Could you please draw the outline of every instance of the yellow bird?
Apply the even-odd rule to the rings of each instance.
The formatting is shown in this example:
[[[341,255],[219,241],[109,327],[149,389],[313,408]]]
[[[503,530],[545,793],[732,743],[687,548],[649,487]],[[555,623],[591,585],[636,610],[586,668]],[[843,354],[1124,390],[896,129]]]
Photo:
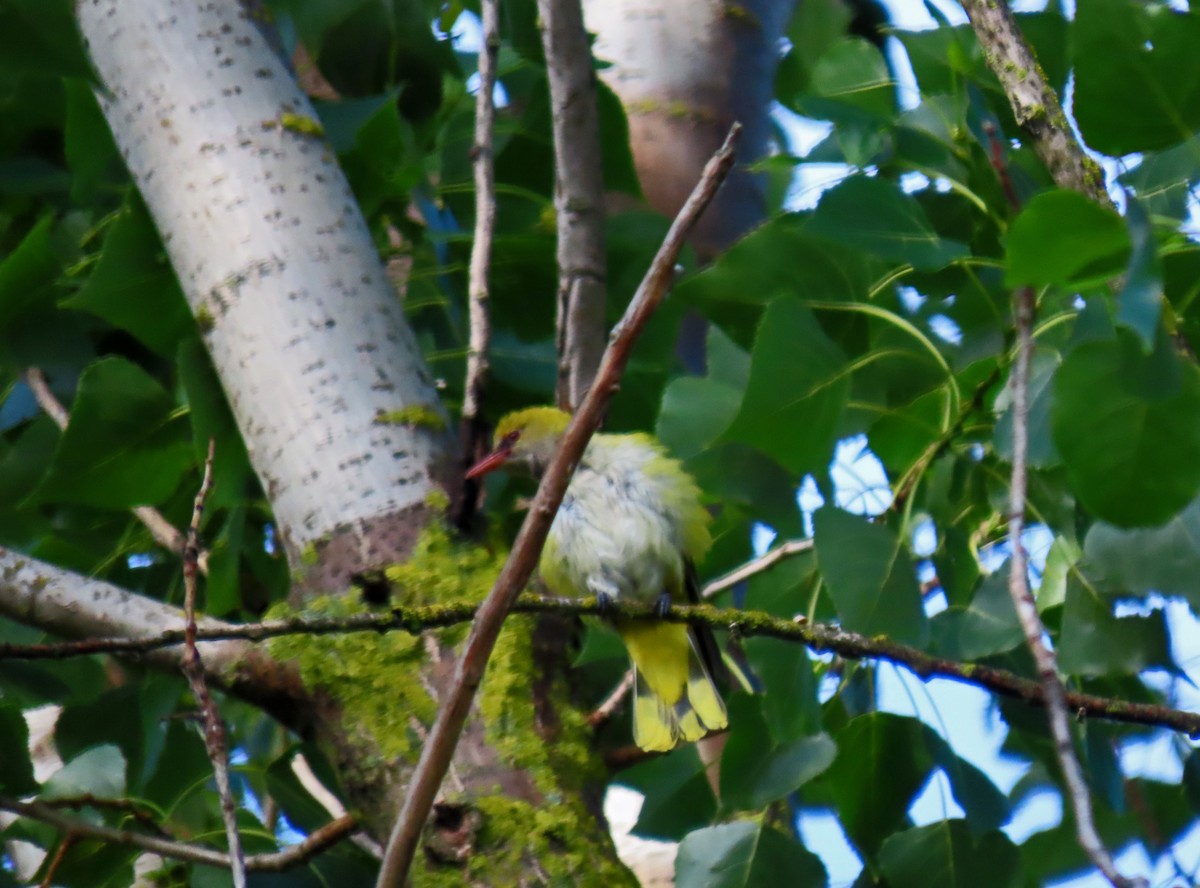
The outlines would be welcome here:
[[[653,437],[643,434],[595,434],[582,457],[551,528],[538,567],[543,583],[556,594],[575,597],[595,595],[602,606],[617,600],[649,602],[664,611],[672,603],[698,599],[694,562],[703,557],[711,544],[708,513],[700,504],[697,484]],[[665,751],[727,726],[726,709],[700,651],[715,670],[719,662],[711,633],[699,637],[686,624],[619,620],[614,623],[628,650],[635,669],[634,738],[638,746],[649,751]],[[497,425],[494,450],[468,471],[473,478],[503,466],[517,465],[540,478],[568,424],[569,414],[551,407],[536,407],[509,414]]]

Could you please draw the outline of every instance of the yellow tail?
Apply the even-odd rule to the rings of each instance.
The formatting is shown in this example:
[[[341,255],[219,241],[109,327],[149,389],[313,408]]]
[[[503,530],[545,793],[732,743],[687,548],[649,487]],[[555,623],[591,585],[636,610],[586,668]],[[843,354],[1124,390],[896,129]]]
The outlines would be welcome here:
[[[697,651],[687,626],[682,623],[621,623],[617,628],[629,651],[635,670],[633,726],[635,743],[646,751],[668,751],[681,742],[694,742],[711,731],[725,728],[728,722],[725,706]]]

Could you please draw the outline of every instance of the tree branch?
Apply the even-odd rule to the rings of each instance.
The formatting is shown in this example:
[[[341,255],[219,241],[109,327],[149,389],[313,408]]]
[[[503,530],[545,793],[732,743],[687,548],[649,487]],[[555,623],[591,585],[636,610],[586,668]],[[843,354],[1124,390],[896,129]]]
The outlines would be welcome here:
[[[1056,655],[1044,641],[1046,631],[1028,586],[1027,563],[1022,537],[1026,502],[1029,401],[1028,394],[1029,376],[1033,345],[1032,334],[1035,310],[1035,294],[1032,287],[1022,287],[1015,293],[1016,354],[1012,375],[1013,449],[1008,530],[1012,553],[1009,565],[1009,592],[1041,680],[1051,736],[1075,817],[1077,840],[1092,863],[1116,888],[1132,888],[1145,883],[1121,875],[1096,828],[1088,785],[1075,753],[1065,689],[1059,676]]]
[[[732,168],[740,126],[735,123],[721,148],[711,159],[692,194],[675,219],[647,273],[611,337],[595,381],[564,434],[563,439],[538,488],[537,495],[491,592],[480,608],[456,668],[455,677],[425,743],[389,841],[377,883],[380,888],[398,888],[405,882],[425,822],[450,762],[485,667],[507,613],[532,574],[552,522],[575,467],[618,385],[636,338],[666,294],[673,280],[675,263],[686,236]]]
[[[498,26],[498,0],[481,0],[482,41],[478,59],[479,84],[476,99],[474,142],[472,151],[475,189],[475,225],[469,269],[469,313],[470,333],[462,414],[464,418],[475,419],[481,412],[483,390],[486,384],[491,328],[488,308],[490,265],[496,214],[493,137],[495,114],[494,96],[499,45]]]
[[[0,808],[56,827],[69,836],[92,838],[105,842],[135,847],[172,859],[227,869],[232,865],[229,855],[206,847],[166,839],[93,823],[63,814],[47,803],[39,801],[24,801],[0,795]],[[304,863],[348,836],[358,827],[355,818],[347,815],[330,822],[309,834],[303,841],[280,852],[252,855],[245,858],[246,870],[265,872],[284,872]]]
[[[701,593],[702,598],[709,599],[757,574],[767,570],[782,560],[811,550],[815,544],[812,539],[788,540],[780,546],[770,550],[761,556],[746,563],[705,585]]]
[[[595,376],[603,352],[606,296],[605,210],[600,131],[590,42],[584,24],[580,0],[537,0],[551,101],[555,154],[558,288],[557,293],[557,350],[559,361],[556,399],[559,406],[571,412],[581,403]]]
[[[1040,682],[997,667],[945,659],[882,637],[869,637],[844,630],[836,625],[784,619],[763,612],[699,605],[673,605],[664,619],[706,625],[718,631],[734,630],[742,637],[766,637],[806,645],[818,652],[831,652],[847,659],[880,659],[902,665],[924,679],[940,676],[1042,706],[1045,694]],[[395,607],[383,611],[336,618],[296,617],[251,624],[197,627],[198,643],[233,640],[256,642],[275,637],[300,634],[321,635],[369,632],[403,631],[414,635],[471,621],[481,608],[474,601],[412,607]],[[1200,714],[1158,705],[1066,691],[1067,710],[1088,717],[1152,727],[1165,727],[1200,739]],[[183,643],[183,631],[172,630],[153,637],[126,640],[108,639],[41,645],[0,644],[0,661],[19,659],[58,659],[100,653],[136,656]],[[510,610],[514,613],[602,616],[596,599],[567,599],[526,593],[518,598]],[[616,602],[604,614],[629,619],[658,619],[653,606]]]
[[[235,804],[228,770],[226,734],[223,722],[205,680],[205,674],[196,645],[196,594],[199,547],[199,526],[206,498],[211,489],[215,444],[210,437],[201,485],[195,497],[192,517],[187,531],[183,557],[183,575],[185,591],[185,643],[181,667],[202,714],[205,747],[214,771],[229,850],[230,866],[234,888],[245,888],[246,880],[245,860],[237,825]]]
[[[1033,146],[1059,187],[1079,191],[1102,205],[1112,207],[1112,202],[1105,187],[1103,172],[1095,161],[1088,156],[1072,132],[1057,94],[1048,83],[1044,72],[1020,30],[1005,0],[961,0],[989,66],[1001,83],[1017,122],[1029,136]]]
[[[455,492],[451,513],[453,523],[463,531],[469,531],[475,512],[481,487],[479,480],[462,477],[487,448],[486,427],[482,415],[483,394],[487,383],[491,329],[489,309],[489,284],[491,256],[496,216],[494,161],[495,82],[499,47],[498,0],[481,0],[482,39],[478,60],[479,81],[476,104],[473,156],[475,195],[475,223],[469,269],[469,338],[460,429],[460,473],[454,480]]]
[[[0,546],[0,615],[61,637],[89,639],[83,645],[113,641],[124,644],[153,640],[177,626],[175,647],[183,642],[184,611],[91,577],[82,576]],[[292,729],[307,734],[311,728],[311,700],[294,664],[279,663],[253,644],[229,634],[228,640],[212,640],[212,634],[239,629],[234,625],[210,618],[197,620],[197,642],[208,680],[247,701],[264,709]],[[144,654],[156,667],[172,671],[181,669],[182,649],[152,643],[142,652],[130,648],[128,655]]]

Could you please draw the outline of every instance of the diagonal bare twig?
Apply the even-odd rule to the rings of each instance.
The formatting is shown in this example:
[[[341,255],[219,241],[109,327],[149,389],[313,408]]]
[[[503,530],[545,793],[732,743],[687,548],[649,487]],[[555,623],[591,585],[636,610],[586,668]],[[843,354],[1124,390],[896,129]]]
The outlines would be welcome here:
[[[205,681],[204,671],[196,645],[196,621],[195,606],[199,549],[198,542],[200,521],[206,499],[211,487],[215,442],[210,438],[202,482],[195,499],[192,517],[187,533],[183,557],[183,571],[185,591],[185,645],[182,668],[203,715],[203,730],[206,749],[213,765],[227,837],[231,872],[235,888],[246,888],[245,862],[236,820],[236,808],[229,777],[225,730],[215,703]]]
[[[423,828],[451,759],[504,618],[531,575],[574,468],[618,385],[636,339],[668,291],[674,276],[674,267],[685,238],[732,168],[741,125],[734,124],[721,148],[708,163],[697,186],[677,216],[619,325],[614,329],[593,386],[572,419],[544,477],[503,569],[476,617],[456,669],[455,678],[426,741],[390,837],[377,883],[380,888],[397,888],[404,884]]]
[[[177,554],[182,554],[185,543],[185,536],[176,528],[155,508],[148,506],[138,506],[130,510],[149,531],[156,542],[164,548]],[[60,429],[65,431],[70,421],[70,414],[53,393],[43,372],[38,367],[30,367],[24,372],[23,376],[41,409],[57,424]],[[201,573],[208,574],[208,551],[200,551],[198,563]]]

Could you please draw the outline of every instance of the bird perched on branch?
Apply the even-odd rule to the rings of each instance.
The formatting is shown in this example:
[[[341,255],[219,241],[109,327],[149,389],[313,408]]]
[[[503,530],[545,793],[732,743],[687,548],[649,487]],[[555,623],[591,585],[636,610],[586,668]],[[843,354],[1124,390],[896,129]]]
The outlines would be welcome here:
[[[551,528],[538,567],[544,584],[556,594],[577,597],[595,595],[602,607],[618,600],[652,603],[664,614],[671,603],[699,600],[694,562],[705,554],[711,543],[708,512],[700,505],[697,484],[653,437],[643,434],[598,434],[592,438],[570,483]],[[684,624],[616,619],[615,626],[627,647],[635,669],[634,738],[638,746],[649,751],[667,751],[681,741],[694,741],[727,725],[726,708],[710,676],[721,662],[711,633],[699,634]],[[468,471],[469,478],[500,468],[515,466],[541,477],[570,421],[565,411],[541,406],[509,414],[496,427],[494,450]]]

